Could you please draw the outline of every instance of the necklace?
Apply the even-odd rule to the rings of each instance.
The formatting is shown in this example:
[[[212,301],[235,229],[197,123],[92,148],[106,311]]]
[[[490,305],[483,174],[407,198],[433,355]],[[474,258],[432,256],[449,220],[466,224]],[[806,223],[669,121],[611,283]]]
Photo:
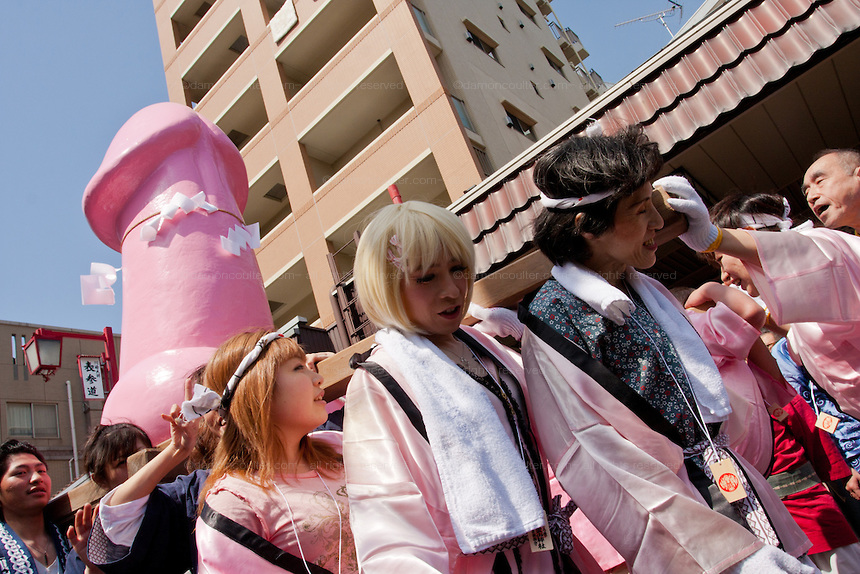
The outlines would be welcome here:
[[[339,534],[338,553],[338,573],[340,574],[341,570],[342,556],[342,516],[339,504],[332,493],[327,484],[318,471],[315,468],[314,471],[331,499],[334,505],[338,515]],[[294,514],[286,497],[276,482],[275,487],[283,500],[289,512],[291,521],[300,555],[305,564],[308,574],[312,574],[307,564],[300,541],[299,532],[294,519]]]
[[[49,566],[47,549],[42,549],[36,546],[35,542],[29,542],[24,539],[25,545],[35,554],[40,555],[44,558],[41,561],[37,555],[36,559],[44,563],[46,567]]]
[[[454,338],[457,345],[455,349],[445,348],[441,350],[447,355],[462,369],[468,373],[479,378],[490,374],[483,362],[477,356],[468,345],[459,339]],[[481,372],[482,368],[484,372],[483,375]]]

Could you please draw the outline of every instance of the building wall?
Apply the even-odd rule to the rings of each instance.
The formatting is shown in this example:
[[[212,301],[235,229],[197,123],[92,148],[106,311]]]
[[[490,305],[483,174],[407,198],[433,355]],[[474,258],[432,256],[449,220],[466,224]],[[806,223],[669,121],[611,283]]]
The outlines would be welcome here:
[[[390,202],[386,188],[396,183],[404,200],[424,200],[446,206],[488,175],[488,169],[500,167],[589,101],[533,0],[501,0],[493,3],[439,0],[363,0],[215,0],[207,10],[202,0],[153,0],[170,100],[189,105],[216,124],[236,142],[247,167],[250,186],[249,201],[244,211],[245,223],[260,222],[263,238],[257,255],[276,325],[282,325],[298,314],[325,328],[336,321],[330,298],[334,282],[330,254],[340,275],[351,268],[354,254],[353,235],[374,211]],[[270,23],[294,7],[298,22],[283,38],[275,38]],[[531,125],[532,139],[507,126],[506,112],[513,111]],[[466,39],[467,29],[496,47],[494,59]],[[473,125],[465,129],[451,96],[462,99]],[[548,65],[545,50],[566,67],[571,83]],[[518,8],[517,1],[536,14],[533,22]]]
[[[4,350],[0,354],[0,443],[11,438],[32,443],[46,456],[52,481],[52,494],[56,494],[73,480],[73,456],[72,429],[66,380],[70,382],[74,420],[74,436],[77,441],[79,469],[83,475],[83,448],[90,432],[100,421],[104,400],[85,400],[83,384],[77,366],[78,355],[97,356],[105,352],[103,341],[63,338],[61,366],[46,383],[40,375],[29,375],[21,346],[28,341],[36,329],[45,327],[54,330],[99,335],[95,332],[71,330],[32,324],[0,321],[0,338],[3,342]],[[35,436],[22,433],[10,434],[10,402],[14,405],[33,404],[44,414],[46,408],[55,407],[57,417],[56,436]],[[118,357],[119,351],[119,335],[115,335],[115,346]],[[53,433],[37,432],[46,435]]]

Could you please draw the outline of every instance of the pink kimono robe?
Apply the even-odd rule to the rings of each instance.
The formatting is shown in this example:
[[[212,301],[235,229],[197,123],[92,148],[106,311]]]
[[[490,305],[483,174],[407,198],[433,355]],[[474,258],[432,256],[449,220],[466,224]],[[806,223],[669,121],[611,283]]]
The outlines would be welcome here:
[[[592,523],[624,558],[634,573],[696,572],[715,573],[722,572],[762,547],[763,543],[744,527],[709,508],[687,476],[682,448],[649,427],[632,411],[555,349],[527,329],[523,338],[523,355],[535,425],[542,450],[549,460],[560,483]],[[762,476],[747,465],[747,473],[787,552],[796,557],[808,550],[810,543]],[[675,300],[662,286],[653,282],[669,299]]]
[[[307,473],[276,476],[272,487],[264,488],[232,475],[221,477],[207,492],[206,501],[213,509],[250,530],[277,547],[336,573],[355,574],[359,571],[350,527],[349,504],[347,499],[343,472],[334,477],[327,475],[323,479],[315,470]],[[198,555],[198,573],[203,574],[237,574],[243,572],[267,574],[283,574],[285,570],[267,561],[198,518],[195,526]],[[335,431],[322,431],[311,435],[333,447],[337,451],[341,450],[342,434]],[[293,574],[301,574],[307,571],[302,567]]]
[[[860,237],[833,230],[816,228],[808,230],[779,233],[749,232],[756,243],[762,266],[746,265],[755,284],[777,323],[792,325],[788,337],[791,354],[798,363],[802,363],[814,380],[834,398],[842,410],[851,416],[860,417]]]
[[[495,554],[463,554],[456,540],[435,461],[429,444],[413,426],[402,409],[377,379],[362,369],[355,372],[348,386],[344,427],[344,457],[354,537],[361,570],[365,573],[490,573],[494,562]],[[524,381],[522,367],[514,353],[487,336],[471,328],[463,329],[503,363],[518,380]],[[541,574],[554,572],[550,552],[532,553],[527,543],[519,547],[523,560],[523,572]],[[382,347],[377,347],[369,359],[383,367],[402,387],[419,409],[420,405],[392,359]],[[488,393],[507,429],[507,423],[501,403]],[[588,562],[597,566],[590,558],[575,558],[578,565]]]
[[[762,474],[767,473],[771,464],[774,440],[771,419],[767,409],[767,404],[786,405],[797,393],[786,384],[776,381],[753,365],[748,365],[745,359],[760,336],[759,330],[721,303],[705,312],[688,311],[687,316],[705,343],[719,370],[730,399],[732,413],[721,429],[729,436],[731,449],[742,456]]]

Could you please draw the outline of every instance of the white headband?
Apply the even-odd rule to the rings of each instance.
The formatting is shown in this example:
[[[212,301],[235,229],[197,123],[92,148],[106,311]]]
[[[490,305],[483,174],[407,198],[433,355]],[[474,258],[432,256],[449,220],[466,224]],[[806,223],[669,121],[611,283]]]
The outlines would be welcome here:
[[[595,203],[612,195],[615,190],[609,190],[590,194],[580,197],[572,197],[557,199],[551,198],[540,192],[540,201],[544,208],[550,209],[569,210],[577,207]]]
[[[265,335],[256,343],[254,347],[243,359],[228,382],[224,392],[221,396],[209,389],[201,385],[195,385],[194,396],[189,400],[183,402],[181,407],[182,415],[186,420],[192,420],[218,408],[225,412],[229,411],[230,404],[238,384],[245,373],[258,358],[269,344],[276,339],[284,337],[281,333],[273,332]]]
[[[790,206],[787,199],[783,196],[782,200],[784,207],[783,217],[767,214],[742,214],[739,219],[742,228],[754,230],[770,227],[778,227],[780,231],[785,231],[791,228],[792,223],[789,217],[790,211]]]

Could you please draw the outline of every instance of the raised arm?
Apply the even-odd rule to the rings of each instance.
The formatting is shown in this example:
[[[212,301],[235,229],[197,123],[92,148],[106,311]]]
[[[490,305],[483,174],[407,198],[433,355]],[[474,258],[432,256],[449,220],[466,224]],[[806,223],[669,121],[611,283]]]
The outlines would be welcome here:
[[[171,424],[171,442],[151,461],[116,489],[111,497],[110,504],[114,506],[142,498],[152,493],[162,479],[179,464],[185,461],[192,451],[198,435],[200,420],[186,421],[180,417],[180,407],[174,404],[169,415],[162,414],[162,418]]]
[[[685,304],[686,308],[698,307],[707,301],[721,302],[738,315],[757,329],[761,329],[766,319],[766,311],[747,294],[738,289],[714,282],[707,282],[690,294]]]

